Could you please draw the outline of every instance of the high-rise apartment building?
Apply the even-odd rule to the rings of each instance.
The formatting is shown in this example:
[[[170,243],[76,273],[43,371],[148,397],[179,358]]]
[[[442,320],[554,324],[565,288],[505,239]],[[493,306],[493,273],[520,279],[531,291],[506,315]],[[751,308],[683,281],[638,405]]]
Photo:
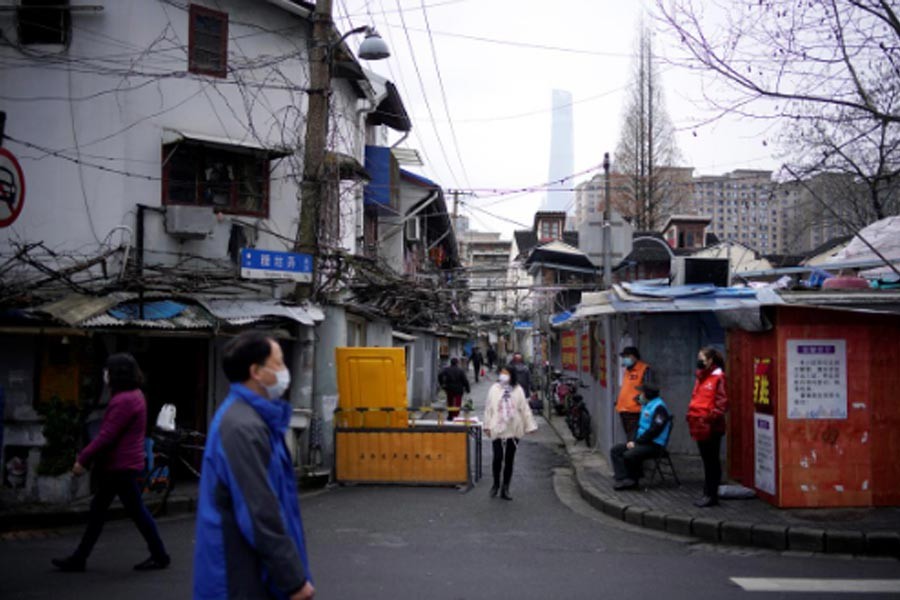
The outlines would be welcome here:
[[[723,242],[732,241],[742,243],[764,254],[784,252],[787,226],[784,209],[785,203],[783,195],[778,193],[778,187],[772,179],[772,172],[761,170],[736,170],[726,174],[714,176],[707,175],[694,177],[692,183],[693,187],[691,213],[711,217],[708,231],[715,234]]]

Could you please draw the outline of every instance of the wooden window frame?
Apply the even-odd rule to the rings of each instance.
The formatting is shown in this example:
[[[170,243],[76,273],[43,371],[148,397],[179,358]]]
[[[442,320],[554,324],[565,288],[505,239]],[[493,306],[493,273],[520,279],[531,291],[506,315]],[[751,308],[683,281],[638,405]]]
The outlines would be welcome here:
[[[189,8],[189,33],[188,56],[188,72],[220,78],[226,78],[228,69],[228,13],[193,4]],[[219,50],[222,64],[221,69],[207,69],[197,64],[194,57],[197,46],[195,27],[196,18],[201,16],[216,19],[222,23],[222,37]]]
[[[209,206],[221,213],[253,217],[269,218],[270,198],[271,162],[270,158],[263,158],[237,150],[230,152],[222,150],[217,151],[240,156],[246,156],[260,163],[260,177],[262,181],[261,191],[262,195],[262,205],[259,211],[238,208],[239,190],[239,180],[231,182],[229,193],[229,206],[225,207],[202,203],[203,182],[198,182],[195,186],[194,202],[177,202],[169,199],[169,190],[171,162],[178,147],[185,142],[177,142],[173,144],[163,144],[162,149],[162,182],[161,189],[163,206],[170,206],[186,205],[191,206]],[[208,150],[214,149],[198,144],[191,144],[192,147]]]

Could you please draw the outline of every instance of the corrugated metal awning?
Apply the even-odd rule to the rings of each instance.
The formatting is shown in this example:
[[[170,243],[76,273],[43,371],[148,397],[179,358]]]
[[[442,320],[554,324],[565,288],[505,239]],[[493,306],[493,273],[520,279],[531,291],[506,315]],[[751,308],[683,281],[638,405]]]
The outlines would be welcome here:
[[[166,128],[162,134],[162,141],[164,145],[182,142],[193,142],[201,145],[230,151],[245,152],[256,154],[262,154],[270,158],[280,158],[293,154],[293,149],[273,144],[263,144],[254,139],[235,139],[222,136],[217,136]]]
[[[101,296],[90,296],[79,294],[70,294],[58,300],[30,309],[29,313],[47,315],[70,326],[76,326],[88,319],[101,314],[123,302],[137,298],[137,294],[119,292]]]
[[[83,322],[80,326],[91,329],[104,328],[128,328],[166,330],[170,331],[181,330],[198,330],[207,329],[212,330],[216,325],[215,319],[201,307],[190,305],[186,305],[183,311],[177,315],[169,318],[139,319],[118,318],[108,312],[95,316]]]
[[[245,299],[206,299],[199,302],[216,317],[233,325],[244,325],[260,321],[269,318],[284,318],[292,320],[307,326],[314,326],[316,322],[324,320],[324,313],[317,307],[311,305],[299,306],[290,306],[281,304],[276,301],[269,301]]]

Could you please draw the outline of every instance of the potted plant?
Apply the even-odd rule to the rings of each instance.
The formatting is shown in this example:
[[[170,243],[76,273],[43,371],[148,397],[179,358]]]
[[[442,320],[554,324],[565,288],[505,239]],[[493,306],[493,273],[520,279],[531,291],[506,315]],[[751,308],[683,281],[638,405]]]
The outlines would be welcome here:
[[[59,397],[54,397],[49,401],[38,406],[38,411],[44,418],[43,436],[45,440],[37,470],[37,486],[38,500],[45,503],[60,504],[71,502],[75,496],[78,487],[87,485],[87,477],[81,477],[85,482],[74,481],[71,471],[76,459],[78,445],[84,420],[84,414],[74,403],[62,401]]]

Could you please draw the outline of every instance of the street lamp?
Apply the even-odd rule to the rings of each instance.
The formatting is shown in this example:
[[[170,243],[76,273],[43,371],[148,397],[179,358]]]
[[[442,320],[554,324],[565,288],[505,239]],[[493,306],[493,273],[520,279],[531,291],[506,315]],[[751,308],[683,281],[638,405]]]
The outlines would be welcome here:
[[[309,100],[305,138],[303,174],[300,190],[301,208],[295,250],[313,255],[313,283],[315,278],[318,249],[317,232],[319,225],[321,204],[324,196],[323,188],[327,178],[324,173],[329,116],[329,102],[334,52],[350,35],[365,33],[366,37],[359,48],[358,56],[365,60],[378,60],[391,56],[387,45],[371,26],[363,26],[347,31],[335,43],[331,42],[334,27],[332,17],[332,0],[317,0],[313,19],[313,28],[310,52],[310,73]],[[299,300],[311,296],[313,284],[296,286],[295,297]]]
[[[366,32],[365,38],[361,44],[358,51],[358,56],[364,60],[381,60],[389,57],[390,53],[387,45],[381,37],[373,27],[365,26],[351,31],[351,33],[360,32],[359,29],[361,29]]]

